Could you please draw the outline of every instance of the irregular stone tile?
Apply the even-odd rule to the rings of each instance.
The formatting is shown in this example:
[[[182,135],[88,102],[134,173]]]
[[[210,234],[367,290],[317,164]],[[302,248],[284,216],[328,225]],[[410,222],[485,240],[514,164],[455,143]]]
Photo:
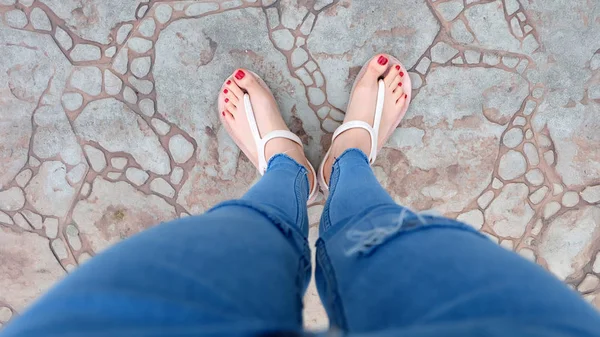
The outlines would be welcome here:
[[[553,201],[549,203],[544,207],[543,215],[544,219],[547,219],[551,217],[557,213],[560,209],[561,207],[560,203]]]
[[[407,73],[410,77],[413,90],[415,90],[420,88],[422,84],[422,80],[420,75],[416,73],[412,72]]]
[[[512,35],[508,24],[504,16],[503,6],[501,0],[478,4],[465,10],[465,15],[479,43],[485,48],[515,52],[521,52],[521,42]]]
[[[194,150],[193,145],[182,136],[178,134],[170,138],[169,144],[169,150],[172,156],[174,161],[181,164],[186,162],[192,157]]]
[[[115,157],[111,159],[111,165],[115,168],[120,170],[126,167],[128,161],[127,158],[123,157]]]
[[[118,29],[116,37],[116,40],[118,44],[122,44],[125,40],[131,31],[133,27],[133,25],[131,24],[124,24]]]
[[[78,228],[74,225],[70,224],[66,227],[65,231],[69,245],[76,251],[80,250],[82,246],[81,247],[81,242],[79,236],[79,232]]]
[[[451,32],[450,33],[451,35],[457,42],[466,44],[470,43],[474,41],[474,37],[473,36],[468,30],[464,22],[460,20],[458,20],[452,24]]]
[[[552,187],[553,191],[553,195],[557,195],[563,192],[563,188],[562,185],[555,183],[554,183]]]
[[[277,30],[272,33],[273,40],[276,46],[281,49],[287,51],[291,50],[294,46],[294,37],[288,29],[279,29],[281,30]]]
[[[175,191],[172,187],[167,181],[162,178],[155,178],[150,184],[150,189],[155,192],[165,196],[169,198],[173,198],[175,195]]]
[[[150,6],[145,5],[145,6],[140,7],[137,12],[137,17],[138,19],[143,17],[146,13],[149,7]]]
[[[342,122],[345,117],[345,114],[337,110],[331,110],[330,113],[330,117],[339,122]]]
[[[315,62],[311,61],[310,61],[304,65],[307,71],[312,73],[314,71],[317,69],[317,66]]]
[[[86,154],[91,165],[93,170],[97,172],[101,172],[106,166],[106,160],[103,152],[91,146],[85,144],[84,149]]]
[[[26,231],[30,231],[34,228],[30,225],[29,224],[25,218],[21,213],[18,213],[14,215],[13,216],[14,223]]]
[[[271,7],[266,10],[267,17],[270,29],[271,28],[272,29],[280,25],[279,14],[277,8]]]
[[[58,233],[58,219],[54,218],[51,218],[47,217],[43,223],[45,230],[46,235],[50,238],[56,238]]]
[[[554,164],[555,158],[555,156],[553,151],[548,151],[543,154],[544,159],[548,165],[550,165]]]
[[[32,24],[35,29],[50,31],[52,28],[50,21],[44,11],[39,8],[35,8],[31,11],[30,15],[30,19]]]
[[[57,15],[64,20],[67,26],[80,37],[104,44],[110,43],[109,35],[112,28],[117,26],[119,23],[135,19],[135,12],[138,5],[143,0],[120,0],[92,1],[82,2],[78,0],[39,0],[45,4]]]
[[[41,159],[51,158],[57,155],[67,164],[71,165],[75,165],[79,163],[83,160],[83,153],[63,109],[60,105],[47,105],[39,108],[34,115],[34,119],[37,125],[36,133],[33,137],[32,148],[33,152]]]
[[[9,215],[5,213],[0,211],[0,223],[11,224],[13,224],[13,222]]]
[[[478,205],[483,209],[484,209],[487,207],[494,197],[494,192],[492,191],[487,191],[487,192],[481,195],[477,200]]]
[[[570,207],[572,207],[578,204],[579,200],[579,196],[576,192],[570,191],[564,194],[562,198],[562,202],[563,206]]]
[[[512,250],[514,245],[514,242],[511,240],[503,240],[500,242],[500,246],[508,250]]]
[[[497,55],[488,53],[484,53],[483,58],[483,62],[489,65],[493,65],[491,66],[497,65],[500,61],[500,57]]]
[[[518,64],[519,60],[518,58],[510,56],[503,56],[502,59],[502,63],[508,67],[511,68],[513,68]]]
[[[149,56],[145,57],[142,57],[134,59],[131,64],[131,70],[134,75],[139,78],[141,78],[147,75],[150,69],[151,65],[151,60]]]
[[[337,3],[320,14],[320,18],[316,20],[313,30],[309,36],[307,42],[308,51],[319,65],[327,81],[326,89],[328,101],[341,110],[346,106],[355,74],[354,68],[363,65],[377,51],[394,51],[394,56],[401,60],[408,69],[412,68],[432,43],[440,28],[439,24],[425,2],[414,2],[408,3],[390,0],[384,0],[377,3],[377,15],[364,15],[373,11],[373,4],[368,1],[356,1],[346,6],[341,3]],[[332,34],[336,35],[336,43],[331,43]]]
[[[527,68],[529,63],[527,60],[528,59],[522,59],[519,63],[519,64],[516,69],[518,72],[522,74]]]
[[[328,118],[323,121],[323,128],[328,132],[333,133],[340,125],[340,123]]]
[[[57,238],[51,242],[51,247],[59,261],[68,258],[69,255],[66,248],[65,244],[61,238]]]
[[[525,134],[526,139],[528,139],[528,140],[533,138],[533,134],[531,130],[529,129],[528,129]]]
[[[101,91],[102,87],[102,74],[100,70],[96,67],[79,67],[75,68],[71,76],[70,83],[73,87],[81,90],[93,96],[99,95]]]
[[[520,26],[519,21],[516,17],[513,17],[510,22],[511,27],[512,31],[518,38],[522,38],[523,37],[523,33]]]
[[[167,174],[170,170],[170,165],[167,153],[161,146],[156,135],[151,130],[147,123],[124,104],[114,99],[110,98],[91,102],[85,108],[73,123],[76,134],[86,140],[96,141],[104,148],[112,152],[123,151],[131,154],[140,165],[149,170],[158,174]]]
[[[535,169],[528,172],[527,172],[526,176],[526,180],[534,186],[538,186],[544,183],[544,176],[541,170],[537,169]]]
[[[498,173],[502,179],[507,180],[511,180],[517,178],[521,176],[525,173],[527,165],[524,156],[519,152],[511,150],[505,154],[501,157],[498,169]]]
[[[593,207],[585,207],[583,208],[570,210],[559,216],[549,223],[548,228],[538,245],[538,251],[540,255],[546,262],[550,271],[563,280],[574,273],[579,271],[593,258],[595,238],[598,236],[598,226],[600,223],[600,209]]]
[[[161,4],[156,7],[155,12],[155,16],[159,23],[163,24],[169,21],[171,17],[172,13],[172,7],[167,4]]]
[[[129,40],[128,45],[130,49],[138,53],[144,53],[148,51],[152,48],[152,41],[137,37],[134,37]]]
[[[72,39],[64,30],[57,26],[55,34],[55,37],[59,43],[65,50],[69,50],[73,45],[73,43]]]
[[[583,281],[580,284],[577,289],[580,292],[588,292],[593,290],[598,287],[600,283],[600,279],[596,276],[592,274],[587,274]]]
[[[532,203],[534,204],[538,204],[544,199],[548,192],[548,187],[544,186],[542,187],[533,193],[531,195],[529,198]]]
[[[536,260],[535,252],[532,250],[528,248],[524,248],[520,250],[519,249],[518,253],[525,258],[530,261],[535,262]]]
[[[441,15],[446,21],[451,21],[457,17],[464,8],[463,2],[460,0],[454,0],[441,3],[436,6],[438,11]]]
[[[458,50],[455,49],[444,42],[440,42],[434,46],[431,50],[432,61],[438,63],[445,63],[453,57],[458,54]]]
[[[486,223],[490,225],[499,236],[507,237],[520,238],[524,233],[527,225],[533,216],[534,212],[526,201],[528,194],[528,187],[524,184],[507,184],[502,190],[499,196],[493,201],[485,212]]]
[[[525,143],[523,147],[523,152],[524,150],[526,157],[527,155],[527,159],[531,165],[536,165],[540,163],[540,157],[537,152],[537,150],[533,144],[529,143]]]
[[[0,192],[0,209],[4,211],[15,211],[20,209],[24,206],[25,198],[23,194],[23,190],[17,187],[12,187],[8,189]]]
[[[104,80],[105,90],[107,94],[112,95],[117,95],[121,90],[123,82],[120,78],[116,76],[113,72],[108,69],[107,68],[104,72]]]
[[[114,46],[107,48],[105,51],[105,56],[112,58],[116,53],[117,49],[116,46]]]
[[[128,48],[122,48],[117,55],[113,60],[113,69],[118,73],[122,75],[123,75],[127,72],[128,66]]]
[[[140,80],[132,76],[131,75],[128,79],[129,82],[136,90],[137,88],[137,92],[144,94],[150,94],[152,91],[154,86],[152,82],[148,80]]]
[[[599,251],[596,255],[593,265],[592,270],[596,273],[600,273],[600,253]]]
[[[513,124],[517,126],[522,126],[526,125],[527,121],[524,117],[518,116],[513,120]]]
[[[112,244],[152,226],[176,218],[176,213],[174,207],[165,202],[162,198],[154,195],[146,195],[124,182],[111,183],[99,177],[94,180],[91,196],[78,202],[73,211],[73,220],[77,225],[81,233],[91,245],[92,249],[97,253],[103,250]]]
[[[150,99],[147,99],[147,98],[140,101],[139,104],[140,109],[145,116],[151,117],[153,116],[155,112],[154,107],[154,102]]]
[[[177,185],[180,183],[183,177],[184,171],[181,167],[175,167],[172,172],[170,178],[171,183]]]
[[[20,187],[24,187],[30,180],[32,176],[32,172],[30,169],[26,169],[18,174],[15,178],[15,180]]]
[[[27,25],[28,21],[26,15],[20,10],[17,9],[6,12],[4,16],[4,19],[8,25],[9,26],[15,28],[23,28]]]
[[[151,121],[151,124],[155,127],[158,134],[163,136],[167,134],[170,130],[170,126],[168,124],[157,118],[153,118]]]
[[[298,67],[302,65],[306,62],[308,61],[308,55],[304,49],[300,48],[296,48],[292,53],[291,58],[293,68],[294,67]]]
[[[320,11],[321,9],[330,4],[333,3],[333,0],[316,0],[314,4],[314,10]]]
[[[10,303],[12,307],[18,311],[22,311],[35,299],[41,294],[45,292],[66,274],[50,250],[48,240],[36,234],[27,232],[17,233],[6,228],[0,227],[0,268],[0,287],[3,291],[3,300]]]
[[[315,83],[317,86],[318,87],[322,87],[322,86],[324,83],[324,79],[322,75],[319,71],[315,71],[313,75],[315,79]]]
[[[247,8],[208,16],[199,19],[179,20],[171,24],[161,32],[156,45],[156,60],[153,68],[157,97],[157,110],[171,123],[179,127],[196,141],[197,147],[196,155],[198,162],[214,173],[214,178],[232,179],[238,157],[233,156],[238,150],[229,151],[230,147],[236,147],[232,142],[225,146],[214,143],[223,128],[218,118],[214,90],[222,85],[224,79],[232,73],[231,64],[245,64],[263,78],[270,87],[284,88],[274,92],[284,119],[293,130],[301,135],[309,158],[316,163],[321,154],[321,140],[322,132],[318,119],[308,105],[305,86],[290,73],[286,57],[278,51],[268,39],[257,39],[256,36],[268,36],[265,15],[261,9]],[[221,166],[225,161],[230,169],[225,170]],[[181,92],[186,92],[186,96],[181,96]],[[229,138],[225,132],[224,139]],[[256,174],[252,168],[252,175]]]
[[[70,183],[72,184],[76,184],[80,182],[83,178],[85,174],[87,171],[87,166],[83,163],[81,163],[71,169],[67,174],[67,178]]]
[[[111,172],[107,173],[107,178],[112,180],[116,180],[120,178],[122,174],[121,172]]]
[[[472,210],[470,211],[462,214],[457,217],[457,220],[460,221],[464,222],[472,226],[476,229],[480,230],[484,222],[484,218],[483,213],[479,210]]]
[[[77,44],[70,53],[71,58],[75,61],[90,61],[97,60],[101,58],[101,53],[100,48],[94,45],[86,44]]]
[[[590,203],[595,203],[599,201],[600,201],[600,185],[595,185],[597,186],[590,186],[585,188],[581,193],[581,197],[586,201]]]
[[[188,16],[195,16],[203,14],[208,12],[217,10],[219,9],[219,5],[215,3],[197,3],[191,5],[185,10],[185,14]]]
[[[316,18],[314,14],[310,13],[308,15],[302,24],[300,28],[300,32],[305,35],[309,35],[312,29],[314,22]]]
[[[471,64],[475,64],[479,63],[480,58],[481,54],[480,52],[470,50],[466,50],[464,53],[467,63]]]
[[[66,166],[61,162],[53,161],[43,162],[37,174],[33,177],[30,183],[25,189],[26,197],[30,204],[34,206],[37,211],[44,215],[51,215],[59,217],[65,217],[76,195],[75,190],[68,182],[66,178],[67,177]]]
[[[431,61],[429,58],[425,57],[419,62],[419,63],[415,69],[420,73],[422,74],[426,74],[428,70],[431,63]]]
[[[496,178],[494,178],[492,182],[492,187],[495,189],[499,189],[503,187],[504,185],[501,181]]]
[[[155,19],[149,18],[145,19],[144,19],[138,28],[138,30],[142,36],[148,37],[152,37],[154,34],[156,28],[156,24],[154,20]]]
[[[134,90],[131,87],[127,86],[126,85],[123,91],[123,96],[126,102],[131,103],[129,104],[134,104],[136,103],[138,99],[137,95]]]
[[[330,107],[324,106],[325,107],[321,107],[317,112],[318,117],[322,119],[324,119],[329,113],[331,109]]]
[[[517,146],[522,142],[523,138],[523,131],[519,128],[513,128],[508,131],[504,134],[503,141],[504,145],[510,148],[513,148]]]
[[[144,184],[148,178],[149,176],[145,171],[135,168],[128,168],[126,172],[126,175],[127,179],[138,186],[140,186]]]
[[[518,0],[505,0],[504,2],[507,14],[510,15],[511,15],[519,9],[519,3],[516,1]]]
[[[523,114],[527,116],[531,114],[535,109],[537,105],[537,103],[533,101],[529,100],[528,100],[523,111]]]
[[[308,91],[309,98],[311,103],[315,105],[319,105],[325,102],[325,94],[320,89],[316,88],[309,88]]]

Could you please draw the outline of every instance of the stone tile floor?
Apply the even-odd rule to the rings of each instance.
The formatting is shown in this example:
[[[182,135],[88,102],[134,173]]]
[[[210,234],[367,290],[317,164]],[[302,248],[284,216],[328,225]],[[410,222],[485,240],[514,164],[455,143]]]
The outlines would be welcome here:
[[[499,244],[541,264],[584,295],[587,300],[600,307],[600,260],[597,256],[600,232],[600,99],[600,3],[592,1],[544,0],[402,0],[261,0],[197,1],[133,0],[0,0],[0,290],[0,325],[19,312],[64,275],[106,247],[159,222],[202,212],[218,201],[239,196],[258,178],[255,170],[218,123],[215,100],[221,81],[239,65],[255,70],[270,85],[291,128],[301,136],[314,165],[329,145],[331,132],[341,123],[351,84],[362,64],[374,53],[389,52],[404,61],[414,84],[414,99],[406,117],[373,168],[397,201],[417,209],[434,209],[470,223]],[[327,324],[313,286],[307,295],[306,325],[321,328]],[[321,204],[310,207],[312,227],[316,229]]]

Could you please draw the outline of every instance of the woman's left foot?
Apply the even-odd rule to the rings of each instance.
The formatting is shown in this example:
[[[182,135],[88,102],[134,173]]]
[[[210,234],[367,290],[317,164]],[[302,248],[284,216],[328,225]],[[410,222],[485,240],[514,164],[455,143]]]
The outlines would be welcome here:
[[[244,100],[244,94],[248,92],[261,139],[270,132],[277,130],[289,130],[283,119],[271,92],[260,84],[258,79],[249,71],[245,69],[238,69],[226,80],[219,98],[219,105],[222,109],[221,114],[232,136],[248,157],[254,162],[258,156],[257,146],[262,146],[255,143],[247,116]],[[268,141],[265,146],[265,158],[267,163],[272,156],[283,153],[291,157],[307,169],[309,182],[309,190],[313,191],[314,182],[312,170],[301,145],[287,138],[275,138]]]

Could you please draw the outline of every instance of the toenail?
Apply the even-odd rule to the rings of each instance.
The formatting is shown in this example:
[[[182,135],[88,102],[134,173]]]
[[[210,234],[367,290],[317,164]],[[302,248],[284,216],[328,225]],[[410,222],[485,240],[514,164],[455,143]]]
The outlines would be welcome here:
[[[405,100],[407,98],[407,94],[405,94],[404,96]]]
[[[400,70],[400,66],[398,65],[397,64],[395,68],[397,69],[395,70]]]
[[[231,80],[227,80],[226,84],[228,85],[231,84]]]
[[[245,74],[242,70],[238,70],[236,74],[235,75],[236,79],[240,80],[244,78]]]
[[[225,116],[225,111],[222,111],[222,115]]]
[[[380,65],[384,65],[387,64],[388,60],[386,57],[382,56],[380,56],[378,60],[378,62]]]
[[[402,86],[402,82],[400,82],[399,81],[398,86]]]
[[[400,77],[403,77],[404,75],[404,73],[402,71],[399,73]]]
[[[224,89],[223,92],[223,93],[227,94],[228,93],[228,89]]]
[[[227,98],[225,98],[225,103],[229,102],[229,99]]]

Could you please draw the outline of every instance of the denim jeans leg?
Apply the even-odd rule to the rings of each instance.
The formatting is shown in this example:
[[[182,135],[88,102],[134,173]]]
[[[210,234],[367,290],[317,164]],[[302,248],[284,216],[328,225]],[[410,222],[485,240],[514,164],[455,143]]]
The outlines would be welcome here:
[[[93,258],[67,277],[20,316],[7,325],[0,336],[111,336],[246,336],[278,331],[302,332],[302,296],[310,274],[310,256],[305,236],[308,184],[304,168],[285,155],[272,158],[265,176],[241,199],[225,202],[202,215],[184,218],[156,226],[122,242]]]
[[[439,335],[449,334],[453,325],[487,321],[486,325],[506,322],[549,326],[558,323],[574,328],[600,329],[600,316],[573,291],[540,267],[497,245],[467,225],[447,218],[421,215],[395,204],[378,183],[369,166],[366,156],[358,150],[352,149],[342,154],[334,164],[331,179],[331,192],[321,220],[321,236],[317,243],[317,286],[333,326],[345,331],[362,333],[394,329],[406,330],[424,327],[430,330],[436,326],[444,326]]]

